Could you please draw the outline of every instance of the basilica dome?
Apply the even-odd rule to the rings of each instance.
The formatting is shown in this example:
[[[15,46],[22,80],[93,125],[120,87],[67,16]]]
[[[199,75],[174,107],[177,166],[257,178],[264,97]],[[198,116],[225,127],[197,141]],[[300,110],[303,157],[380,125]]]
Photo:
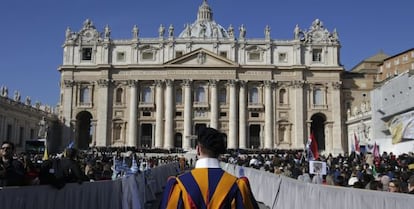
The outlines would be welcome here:
[[[204,0],[202,4],[199,8],[197,16],[197,20],[194,23],[185,25],[185,29],[180,33],[179,38],[187,38],[191,37],[196,38],[229,38],[229,36],[226,30],[220,25],[216,23],[213,19],[213,14],[211,9],[206,0]]]

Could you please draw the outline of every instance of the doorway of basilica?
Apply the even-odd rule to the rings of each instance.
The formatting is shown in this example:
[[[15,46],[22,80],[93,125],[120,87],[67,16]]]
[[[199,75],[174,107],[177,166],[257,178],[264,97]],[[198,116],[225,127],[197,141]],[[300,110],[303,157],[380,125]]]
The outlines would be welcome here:
[[[312,123],[311,124],[311,133],[313,132],[318,145],[318,150],[325,150],[325,127],[326,117],[324,114],[318,113],[314,115],[311,118]]]
[[[90,112],[86,111],[82,111],[77,114],[76,118],[75,139],[75,146],[79,149],[84,150],[89,148],[89,144],[92,142],[91,123],[92,116]]]

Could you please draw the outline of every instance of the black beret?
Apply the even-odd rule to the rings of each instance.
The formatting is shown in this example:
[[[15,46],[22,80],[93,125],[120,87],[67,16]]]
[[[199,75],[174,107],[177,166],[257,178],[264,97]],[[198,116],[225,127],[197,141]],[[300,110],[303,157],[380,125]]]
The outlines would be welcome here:
[[[201,130],[200,129],[198,136],[197,141],[205,148],[215,153],[216,154],[222,154],[226,152],[226,150],[225,135],[217,130],[213,128],[205,128]]]

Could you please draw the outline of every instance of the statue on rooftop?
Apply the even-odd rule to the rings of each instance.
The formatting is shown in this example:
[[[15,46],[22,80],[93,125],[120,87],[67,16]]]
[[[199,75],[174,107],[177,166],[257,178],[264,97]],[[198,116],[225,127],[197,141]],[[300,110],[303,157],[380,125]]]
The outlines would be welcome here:
[[[21,99],[20,92],[16,90],[14,93],[14,101],[19,102],[20,102]]]
[[[234,29],[232,25],[230,24],[229,28],[228,29],[228,33],[230,38],[234,38]]]
[[[174,35],[174,28],[172,24],[170,24],[169,29],[169,37],[173,37]]]
[[[138,39],[139,30],[137,26],[138,25],[134,25],[132,31],[133,35],[133,39]]]
[[[164,37],[165,31],[165,27],[161,24],[158,31],[159,33],[159,37]]]
[[[269,25],[266,25],[265,30],[264,32],[265,36],[266,39],[270,39],[270,32],[271,30]]]
[[[28,96],[26,96],[25,101],[26,106],[27,105],[31,105],[31,98]]]
[[[244,25],[245,24],[242,24],[239,29],[239,33],[240,31],[239,36],[240,39],[244,39],[246,35],[246,29]]]
[[[104,38],[109,39],[110,37],[111,31],[109,25],[106,25],[104,29]]]

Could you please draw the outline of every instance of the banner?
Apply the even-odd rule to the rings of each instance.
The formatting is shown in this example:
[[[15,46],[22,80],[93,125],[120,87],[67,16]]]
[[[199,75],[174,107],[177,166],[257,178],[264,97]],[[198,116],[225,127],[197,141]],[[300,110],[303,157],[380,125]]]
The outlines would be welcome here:
[[[414,138],[414,111],[411,111],[406,113],[395,116],[388,122],[388,127],[390,132],[392,136],[392,144],[396,144],[406,140],[413,140]]]

